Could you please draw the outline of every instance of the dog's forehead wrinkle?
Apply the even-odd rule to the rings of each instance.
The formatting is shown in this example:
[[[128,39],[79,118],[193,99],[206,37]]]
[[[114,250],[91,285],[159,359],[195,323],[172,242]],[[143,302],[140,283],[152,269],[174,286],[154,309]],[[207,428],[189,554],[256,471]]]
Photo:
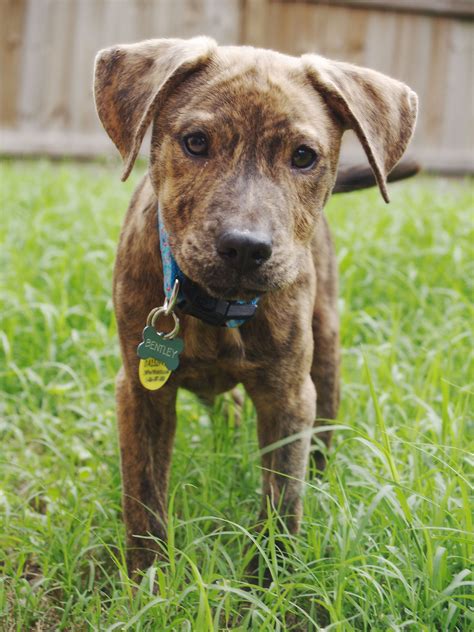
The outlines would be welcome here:
[[[295,122],[293,126],[295,131],[300,135],[302,140],[304,140],[315,145],[315,147],[321,151],[328,142],[328,134],[326,129],[322,126],[318,129],[316,120],[314,125],[312,120],[303,123],[299,122]]]
[[[210,110],[203,109],[199,110],[193,109],[191,113],[188,109],[185,110],[179,113],[176,122],[177,127],[183,126],[187,126],[197,124],[208,124],[213,122],[216,117],[216,113]]]

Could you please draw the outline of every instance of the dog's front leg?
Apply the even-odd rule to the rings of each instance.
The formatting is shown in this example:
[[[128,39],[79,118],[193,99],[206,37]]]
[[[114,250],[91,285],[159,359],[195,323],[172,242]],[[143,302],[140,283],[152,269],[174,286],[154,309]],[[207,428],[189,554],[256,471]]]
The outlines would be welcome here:
[[[121,460],[123,495],[123,509],[127,538],[127,564],[129,574],[145,569],[152,564],[159,549],[159,545],[147,536],[153,536],[163,541],[166,541],[167,511],[167,492],[172,449],[176,424],[176,414],[175,410],[176,390],[169,387],[151,394],[137,384],[130,384],[122,370],[117,381],[118,420]]]
[[[302,507],[301,495],[308,459],[311,439],[310,432],[314,422],[316,411],[316,391],[310,376],[305,374],[298,379],[294,374],[285,373],[263,385],[260,379],[258,388],[247,388],[257,410],[259,444],[262,451],[263,502],[261,516],[263,520],[267,515],[268,498],[273,507],[277,508],[291,533],[296,533],[299,529]],[[272,450],[271,445],[281,441],[281,446]]]

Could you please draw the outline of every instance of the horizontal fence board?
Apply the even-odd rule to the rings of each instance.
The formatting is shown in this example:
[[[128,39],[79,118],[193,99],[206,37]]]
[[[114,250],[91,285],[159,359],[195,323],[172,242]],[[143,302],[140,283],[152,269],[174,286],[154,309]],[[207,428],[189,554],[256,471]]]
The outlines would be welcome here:
[[[308,3],[315,4],[324,4],[334,6],[341,6],[351,8],[359,8],[395,11],[401,11],[407,13],[415,13],[429,15],[443,15],[449,17],[455,17],[470,18],[474,17],[474,4],[472,0],[368,0],[302,0]],[[270,0],[276,3],[280,2],[291,4],[300,0]]]
[[[50,156],[54,158],[65,158],[70,157],[84,159],[105,156],[116,159],[119,164],[121,161],[118,152],[106,135],[99,132],[86,134],[77,132],[50,131],[46,132],[19,132],[0,128],[0,153],[6,156]],[[409,154],[420,162],[423,169],[430,171],[438,171],[455,174],[470,173],[474,171],[474,153],[472,149],[458,150],[452,150],[435,146],[408,150]],[[360,148],[354,148],[350,142],[343,152],[342,157],[345,162],[366,162],[366,158]],[[148,144],[145,139],[144,145],[140,153],[143,158],[148,156]]]
[[[40,131],[21,131],[6,129],[0,129],[0,152],[5,155],[13,156],[24,155],[49,155],[55,157],[91,157],[104,154],[119,156],[108,137],[100,132],[88,133],[58,130]]]

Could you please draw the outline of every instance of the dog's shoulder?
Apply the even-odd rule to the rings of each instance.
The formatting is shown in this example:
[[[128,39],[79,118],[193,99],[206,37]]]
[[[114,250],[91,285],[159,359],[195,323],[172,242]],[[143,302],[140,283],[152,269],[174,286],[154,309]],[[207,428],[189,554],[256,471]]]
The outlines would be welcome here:
[[[120,292],[117,288],[122,287],[125,296],[133,295],[133,300],[127,298],[126,302],[134,312],[136,306],[141,300],[142,296],[151,292],[152,296],[158,292],[155,288],[159,288],[158,296],[151,300],[163,300],[161,289],[162,284],[159,272],[161,268],[158,229],[157,231],[157,198],[147,173],[139,182],[132,196],[120,236],[114,272],[114,300],[117,306]],[[135,295],[135,288],[138,288],[138,296]]]

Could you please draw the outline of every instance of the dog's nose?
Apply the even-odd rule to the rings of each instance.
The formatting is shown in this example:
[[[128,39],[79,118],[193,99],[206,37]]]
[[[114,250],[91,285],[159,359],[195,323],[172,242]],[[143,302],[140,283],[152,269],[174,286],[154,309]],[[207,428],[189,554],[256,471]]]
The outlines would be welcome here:
[[[222,232],[218,237],[216,245],[219,255],[233,267],[239,269],[244,272],[250,271],[262,265],[265,261],[269,259],[272,253],[272,245],[270,237],[263,233],[234,230]]]

